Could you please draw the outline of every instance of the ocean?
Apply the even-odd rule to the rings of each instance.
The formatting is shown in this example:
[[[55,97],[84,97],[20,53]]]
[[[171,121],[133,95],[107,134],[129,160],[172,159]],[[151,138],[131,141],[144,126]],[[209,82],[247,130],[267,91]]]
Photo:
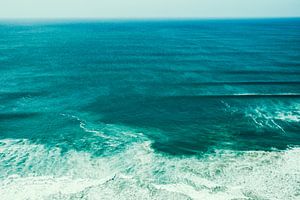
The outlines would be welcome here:
[[[95,200],[101,199],[177,199],[226,200],[295,200],[300,198],[300,19],[279,19],[173,20],[27,20],[0,20],[0,199],[6,200],[75,199]]]

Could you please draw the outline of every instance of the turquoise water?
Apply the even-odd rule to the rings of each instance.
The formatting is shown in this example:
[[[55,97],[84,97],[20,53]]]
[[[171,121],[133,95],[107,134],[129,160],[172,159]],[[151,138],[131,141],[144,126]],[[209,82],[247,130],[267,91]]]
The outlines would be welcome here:
[[[170,21],[0,21],[0,199],[227,199],[273,199],[300,199],[300,19],[258,19],[254,20],[206,20]]]

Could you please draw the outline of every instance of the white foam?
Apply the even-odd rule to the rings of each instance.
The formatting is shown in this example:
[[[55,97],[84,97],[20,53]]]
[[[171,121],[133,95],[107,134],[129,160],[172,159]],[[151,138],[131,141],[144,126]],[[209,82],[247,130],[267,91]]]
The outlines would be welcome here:
[[[267,104],[259,106],[251,107],[245,109],[245,115],[253,120],[254,124],[259,128],[265,128],[263,127],[280,130],[282,133],[286,133],[285,128],[284,130],[285,125],[293,125],[296,123],[300,122],[300,108],[299,104],[295,103],[291,104],[277,103],[272,102],[270,105]]]
[[[75,119],[79,122],[79,127],[84,131],[88,133],[91,133],[104,138],[110,138],[107,136],[103,133],[97,130],[87,128],[86,126],[87,126],[85,121],[74,115],[72,115],[61,113],[61,115],[67,117]]]
[[[57,195],[57,194],[65,196],[70,196],[73,194],[79,193],[91,187],[94,187],[98,185],[104,184],[109,178],[103,180],[81,179],[75,179],[68,177],[53,177],[47,176],[29,177],[25,177],[11,176],[1,182],[0,188],[1,198],[6,200],[29,199],[41,199]]]
[[[275,117],[278,119],[283,121],[294,122],[300,122],[300,109],[299,111],[294,113],[290,112],[278,112],[277,116]]]
[[[178,184],[171,184],[159,185],[155,185],[156,188],[162,190],[164,190],[175,193],[180,193],[186,195],[191,198],[197,200],[212,200],[210,199],[218,200],[239,199],[246,197],[238,191],[234,191],[233,193],[233,190],[225,192],[219,193],[213,193],[208,190],[198,190],[200,191],[195,190],[195,188],[189,185],[180,183]]]
[[[184,158],[178,158],[168,157],[155,153],[151,147],[151,143],[147,141],[140,143],[136,143],[122,152],[112,156],[100,157],[93,157],[90,153],[71,151],[63,154],[59,148],[48,149],[45,145],[32,143],[27,140],[0,140],[0,146],[2,150],[0,160],[0,199],[12,200],[19,199],[189,199],[258,199],[291,200],[299,197],[300,183],[300,148],[295,148],[284,151],[271,152],[255,151],[247,152],[221,151],[199,158],[194,157]]]

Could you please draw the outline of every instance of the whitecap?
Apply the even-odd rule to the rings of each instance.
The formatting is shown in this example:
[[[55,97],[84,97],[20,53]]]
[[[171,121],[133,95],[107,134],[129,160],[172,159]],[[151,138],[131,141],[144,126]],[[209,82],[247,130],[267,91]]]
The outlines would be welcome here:
[[[235,199],[260,199],[289,200],[296,199],[299,195],[300,183],[300,148],[293,148],[283,151],[266,152],[260,151],[241,152],[237,151],[219,151],[199,157],[171,157],[157,153],[152,149],[150,141],[134,143],[123,151],[110,156],[96,157],[87,152],[79,152],[72,150],[62,154],[61,148],[51,148],[25,140],[1,140],[0,145],[2,149],[0,160],[0,199],[92,199]]]

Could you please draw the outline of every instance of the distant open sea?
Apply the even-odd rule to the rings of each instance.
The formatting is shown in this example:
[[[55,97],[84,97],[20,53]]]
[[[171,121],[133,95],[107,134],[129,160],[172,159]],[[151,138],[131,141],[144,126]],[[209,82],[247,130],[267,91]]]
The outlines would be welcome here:
[[[163,20],[51,21],[29,21],[0,20],[0,200],[83,199],[87,200],[110,199],[136,199],[140,200],[153,199],[246,200],[300,200],[300,19],[197,20]]]

